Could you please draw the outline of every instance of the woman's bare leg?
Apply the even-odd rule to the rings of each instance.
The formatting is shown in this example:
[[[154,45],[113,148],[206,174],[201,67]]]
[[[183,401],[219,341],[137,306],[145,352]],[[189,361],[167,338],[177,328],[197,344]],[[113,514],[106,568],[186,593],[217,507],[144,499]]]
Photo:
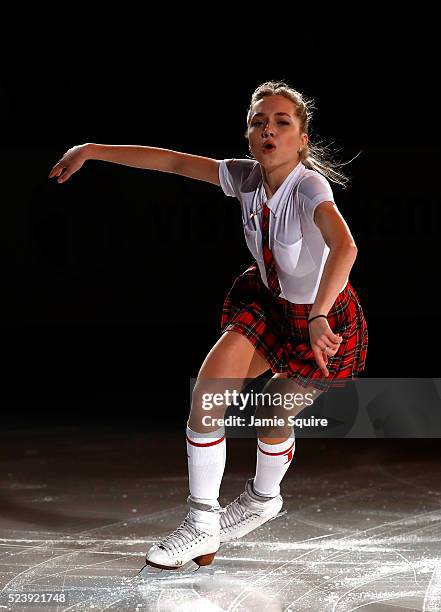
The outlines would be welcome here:
[[[225,467],[226,455],[225,429],[223,421],[227,407],[234,399],[225,392],[241,392],[245,377],[256,376],[268,369],[269,365],[256,351],[251,342],[242,334],[235,332],[226,332],[211,349],[201,367],[193,390],[191,410],[187,426],[187,445],[190,497],[191,502],[202,503],[211,508],[218,506],[219,491]]]
[[[248,378],[254,378],[270,369],[270,365],[255,348],[253,344],[242,334],[232,331],[225,332],[209,352],[200,369],[193,392],[191,409],[188,424],[191,430],[203,433],[207,433],[217,430],[216,426],[204,426],[201,420],[208,412],[202,408],[202,401],[205,394],[223,393],[227,390],[240,392],[243,386],[244,380]],[[223,418],[228,405],[220,405],[210,410],[209,415],[215,418]]]

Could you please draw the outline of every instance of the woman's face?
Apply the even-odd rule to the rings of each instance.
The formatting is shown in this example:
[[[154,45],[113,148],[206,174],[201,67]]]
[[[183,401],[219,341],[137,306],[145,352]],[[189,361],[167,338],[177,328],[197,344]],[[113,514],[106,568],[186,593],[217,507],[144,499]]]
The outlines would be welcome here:
[[[305,147],[308,139],[307,135],[300,132],[300,123],[298,118],[295,114],[295,106],[292,101],[280,95],[266,97],[255,103],[251,111],[248,129],[248,137],[250,150],[256,160],[265,167],[270,168],[289,163],[298,162],[300,158],[297,152]]]

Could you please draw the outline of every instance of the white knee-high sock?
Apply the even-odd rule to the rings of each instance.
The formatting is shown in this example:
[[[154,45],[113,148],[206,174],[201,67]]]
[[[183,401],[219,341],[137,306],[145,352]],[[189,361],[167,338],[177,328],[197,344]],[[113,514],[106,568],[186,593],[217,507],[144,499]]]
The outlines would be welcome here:
[[[277,496],[280,492],[280,484],[291,463],[295,450],[295,440],[294,431],[288,439],[281,443],[277,444],[267,444],[258,439],[257,442],[257,453],[256,474],[253,483],[253,488],[256,493],[268,497],[272,497]]]
[[[218,497],[226,461],[226,450],[225,431],[224,426],[209,434],[193,432],[187,425],[186,433],[187,437],[187,451],[190,497],[195,501],[215,507],[219,507]]]

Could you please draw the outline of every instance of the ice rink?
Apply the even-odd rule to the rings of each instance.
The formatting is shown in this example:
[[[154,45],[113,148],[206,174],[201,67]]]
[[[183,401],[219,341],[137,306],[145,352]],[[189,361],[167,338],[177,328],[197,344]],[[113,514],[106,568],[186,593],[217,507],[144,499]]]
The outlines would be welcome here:
[[[360,609],[376,612],[399,610],[441,611],[441,459],[438,440],[297,439],[295,456],[281,487],[287,514],[246,536],[244,540],[222,545],[212,565],[194,572],[197,566],[190,564],[189,569],[138,577],[147,550],[157,539],[175,529],[186,515],[187,478],[184,432],[107,430],[89,429],[38,430],[34,434],[15,431],[2,433],[1,512],[1,610],[127,610],[184,611],[295,610],[347,612]],[[219,500],[223,506],[243,491],[245,479],[255,474],[255,439],[227,439],[227,466]],[[47,593],[58,594],[58,603],[24,603],[24,599]]]

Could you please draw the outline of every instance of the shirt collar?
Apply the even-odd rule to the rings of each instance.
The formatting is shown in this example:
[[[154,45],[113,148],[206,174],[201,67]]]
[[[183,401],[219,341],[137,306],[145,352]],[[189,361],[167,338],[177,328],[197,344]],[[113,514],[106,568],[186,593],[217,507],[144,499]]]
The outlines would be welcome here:
[[[287,176],[273,195],[268,200],[263,182],[263,175],[261,178],[260,186],[261,198],[261,203],[266,203],[268,207],[275,216],[277,216],[277,210],[281,201],[285,199],[285,198],[292,190],[305,169],[304,163],[299,162],[291,172]]]

